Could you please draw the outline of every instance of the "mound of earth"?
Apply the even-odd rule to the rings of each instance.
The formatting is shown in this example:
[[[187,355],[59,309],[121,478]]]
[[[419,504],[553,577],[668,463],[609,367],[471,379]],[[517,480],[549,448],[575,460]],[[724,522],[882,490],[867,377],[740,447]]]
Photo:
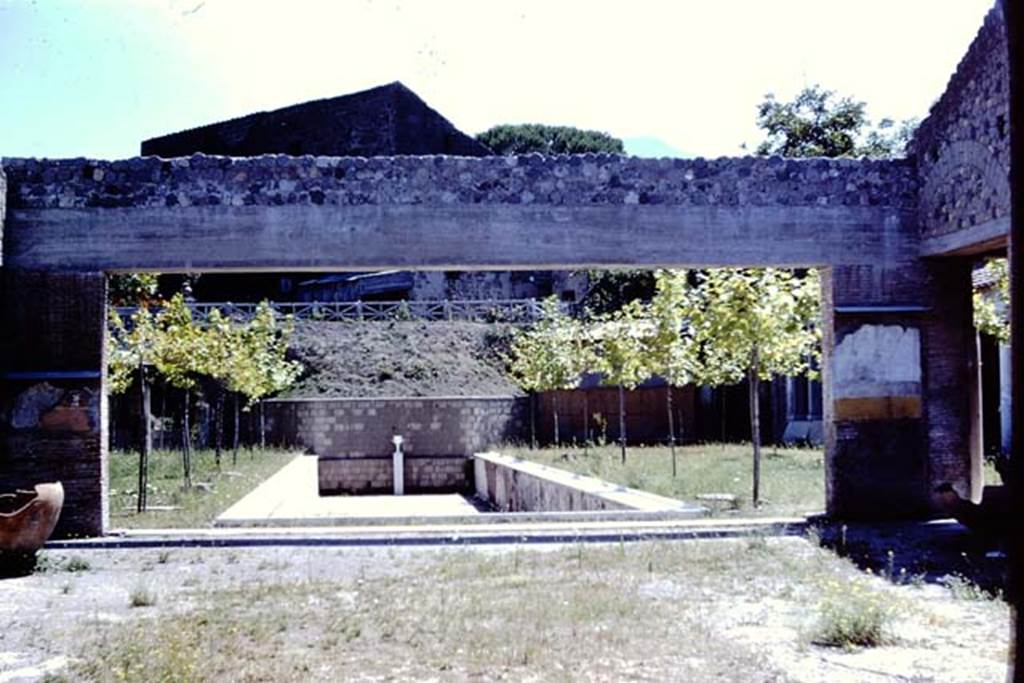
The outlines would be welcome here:
[[[303,363],[305,372],[296,385],[282,396],[286,398],[335,397],[495,396],[518,395],[522,393],[507,377],[501,355],[508,343],[512,328],[506,325],[459,322],[330,322],[296,321],[289,351],[291,357]]]

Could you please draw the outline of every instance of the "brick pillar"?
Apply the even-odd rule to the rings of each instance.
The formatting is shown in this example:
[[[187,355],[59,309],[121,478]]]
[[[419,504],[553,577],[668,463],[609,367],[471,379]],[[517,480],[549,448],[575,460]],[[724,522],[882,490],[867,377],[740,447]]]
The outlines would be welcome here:
[[[822,371],[826,453],[826,502],[829,515],[850,519],[877,519],[926,516],[933,512],[931,489],[942,481],[951,481],[965,496],[970,494],[971,450],[971,373],[976,371],[976,352],[971,321],[969,264],[956,259],[891,267],[858,266],[829,268],[823,272],[824,354]]]
[[[65,488],[65,505],[54,536],[61,537],[102,535],[107,526],[107,408],[104,388],[105,278],[102,273],[43,273],[1,269],[3,290],[0,294],[0,462],[0,489],[29,487],[40,482],[61,480]]]

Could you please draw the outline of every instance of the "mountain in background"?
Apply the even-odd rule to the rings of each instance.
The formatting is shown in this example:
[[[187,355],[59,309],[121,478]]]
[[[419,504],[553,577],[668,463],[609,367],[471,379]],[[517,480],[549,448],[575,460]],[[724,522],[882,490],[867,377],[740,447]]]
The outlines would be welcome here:
[[[662,140],[654,137],[633,137],[622,139],[625,147],[626,153],[631,156],[646,158],[659,158],[663,157],[676,158],[685,158],[693,156],[670,145]]]

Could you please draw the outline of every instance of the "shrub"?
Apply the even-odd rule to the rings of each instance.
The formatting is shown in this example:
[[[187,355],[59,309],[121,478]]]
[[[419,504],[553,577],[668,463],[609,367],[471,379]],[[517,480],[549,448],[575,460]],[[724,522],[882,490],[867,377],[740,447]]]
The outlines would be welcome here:
[[[874,647],[892,642],[890,627],[895,613],[891,598],[871,588],[864,581],[836,582],[827,583],[818,610],[818,619],[812,639],[815,644],[849,649],[856,647]]]

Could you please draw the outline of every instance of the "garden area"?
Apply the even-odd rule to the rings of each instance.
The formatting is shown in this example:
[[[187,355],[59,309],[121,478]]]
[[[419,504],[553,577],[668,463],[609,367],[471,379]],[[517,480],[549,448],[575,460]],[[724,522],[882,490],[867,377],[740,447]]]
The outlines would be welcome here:
[[[109,487],[112,528],[194,528],[211,526],[216,517],[297,456],[297,452],[271,449],[245,448],[240,451],[236,460],[230,450],[221,454],[222,462],[218,468],[214,449],[191,450],[192,485],[186,488],[183,484],[182,455],[180,451],[154,450],[148,458],[147,506],[145,511],[139,513],[137,508],[139,469],[139,454],[131,451],[112,451],[109,457]]]
[[[683,445],[676,448],[676,473],[673,477],[672,451],[666,447],[630,447],[624,464],[617,446],[545,448],[533,450],[521,447],[502,449],[502,453],[664,496],[704,505],[715,515],[758,516],[800,516],[824,512],[824,482],[823,453],[820,449],[802,448],[766,448],[762,460],[761,502],[757,507],[751,501],[751,446],[747,444],[723,444]]]

